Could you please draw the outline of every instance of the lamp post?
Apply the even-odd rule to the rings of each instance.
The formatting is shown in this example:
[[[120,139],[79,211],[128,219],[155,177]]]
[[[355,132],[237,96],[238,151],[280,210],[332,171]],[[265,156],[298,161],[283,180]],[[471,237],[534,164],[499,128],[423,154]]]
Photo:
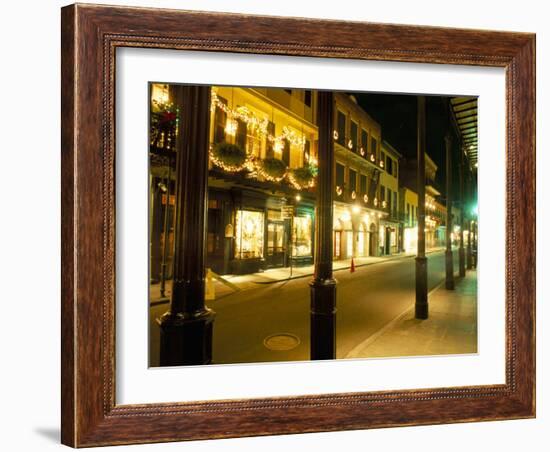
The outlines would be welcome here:
[[[446,155],[446,187],[447,197],[446,236],[445,266],[446,270],[445,287],[449,290],[454,290],[454,278],[453,259],[451,238],[452,224],[452,183],[451,185],[452,177],[451,144],[451,138],[449,134],[445,135]]]
[[[173,283],[169,310],[158,321],[160,328],[160,366],[167,366],[194,364],[209,364],[212,358],[212,340],[214,312],[205,306],[205,246],[207,207],[208,157],[210,110],[210,88],[205,86],[173,86],[174,100],[183,116],[182,126],[178,132],[176,160],[176,184],[175,203],[176,215],[174,231],[174,258]]]
[[[169,213],[170,207],[170,200],[171,172],[171,158],[169,155],[168,160],[168,169],[167,174],[166,191],[165,193],[166,199],[164,216],[163,235],[164,239],[163,244],[161,270],[160,293],[161,298],[165,298],[166,274],[168,250],[168,243],[169,225],[170,217]]]
[[[336,281],[333,277],[332,266],[333,191],[334,187],[334,149],[333,134],[334,94],[329,91],[320,91],[318,95],[317,109],[319,132],[318,161],[317,202],[315,220],[315,234],[314,277],[310,284],[311,307],[310,312],[311,335],[310,340],[310,355],[312,360],[334,359],[336,355]]]
[[[425,96],[417,96],[417,168],[418,202],[418,231],[417,254],[415,261],[416,279],[416,288],[415,317],[418,319],[428,319],[427,280],[427,259],[425,255],[425,154],[426,132],[426,101]]]

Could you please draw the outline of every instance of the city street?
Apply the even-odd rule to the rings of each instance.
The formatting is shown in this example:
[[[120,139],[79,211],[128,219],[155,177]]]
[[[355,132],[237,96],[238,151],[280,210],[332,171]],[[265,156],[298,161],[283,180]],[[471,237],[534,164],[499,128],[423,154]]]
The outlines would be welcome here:
[[[309,341],[310,277],[296,279],[268,284],[254,284],[252,288],[235,292],[227,290],[215,299],[206,304],[216,312],[213,339],[213,364],[309,360]],[[413,305],[415,297],[415,257],[405,256],[399,258],[357,268],[353,274],[348,270],[335,271],[337,282],[337,358],[346,357],[351,350],[377,332]],[[152,366],[158,365],[159,330],[156,319],[169,308],[167,302],[151,306],[150,327],[150,362]],[[445,280],[445,262],[443,250],[428,254],[428,292]],[[269,349],[263,342],[272,335],[285,335],[272,341]],[[458,273],[458,252],[454,250],[454,270]],[[279,350],[292,346],[297,337],[300,344],[289,350]]]

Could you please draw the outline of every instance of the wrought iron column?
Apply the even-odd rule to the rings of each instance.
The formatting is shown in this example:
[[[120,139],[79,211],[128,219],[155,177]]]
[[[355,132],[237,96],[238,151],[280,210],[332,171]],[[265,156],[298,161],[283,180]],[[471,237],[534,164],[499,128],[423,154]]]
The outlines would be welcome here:
[[[459,174],[459,180],[460,212],[460,230],[459,253],[459,276],[464,277],[466,273],[465,262],[464,237],[464,207],[465,209],[464,196],[464,149],[460,147]]]
[[[175,203],[176,215],[174,235],[175,246],[174,253],[173,285],[169,310],[159,320],[161,332],[160,339],[160,366],[194,364],[208,364],[212,358],[212,336],[214,312],[205,306],[205,242],[207,211],[208,158],[210,109],[210,88],[203,86],[176,86],[174,90],[174,98],[182,117],[177,139],[176,170],[176,192]]]
[[[417,171],[418,205],[418,235],[416,265],[416,290],[415,317],[418,319],[428,319],[427,279],[427,259],[425,255],[425,172],[425,154],[426,132],[426,101],[425,96],[417,96]]]
[[[453,228],[452,221],[452,167],[451,144],[451,139],[450,135],[446,135],[445,139],[446,151],[446,195],[447,199],[446,234],[446,241],[445,264],[446,272],[445,287],[449,290],[454,290],[455,287],[454,282],[453,255],[452,250],[451,233]]]
[[[311,327],[310,348],[311,360],[334,359],[336,356],[336,281],[333,277],[332,266],[333,193],[334,189],[334,152],[333,133],[334,93],[327,91],[320,91],[318,95],[317,119],[319,130],[318,162],[319,166],[317,185],[317,202],[315,220],[315,234],[314,277],[310,284],[311,309],[310,318]]]

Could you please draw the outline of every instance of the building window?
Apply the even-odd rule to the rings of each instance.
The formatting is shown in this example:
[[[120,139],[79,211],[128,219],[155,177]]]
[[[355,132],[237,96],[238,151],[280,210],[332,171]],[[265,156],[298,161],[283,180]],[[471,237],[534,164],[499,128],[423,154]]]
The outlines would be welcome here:
[[[342,188],[343,190],[344,184],[345,170],[344,166],[338,163],[336,163],[336,169],[335,173],[336,181],[336,186]]]
[[[380,200],[381,202],[385,201],[385,188],[382,184],[380,187]]]
[[[365,175],[361,175],[360,178],[360,191],[361,195],[363,195],[367,194],[367,176]]]
[[[290,141],[286,138],[285,137],[284,142],[282,156],[282,161],[288,166],[290,166]]]
[[[351,121],[350,132],[350,138],[352,145],[351,149],[354,151],[357,151],[358,128],[357,122]]]
[[[349,173],[349,185],[350,193],[354,191],[356,192],[357,190],[357,174],[355,170],[351,170],[350,168]]]
[[[274,142],[268,139],[268,135],[272,136],[273,138],[275,135],[275,125],[273,122],[269,121],[267,125],[266,144],[266,158],[273,158],[274,156]]]
[[[387,202],[388,210],[390,213],[392,210],[392,192],[388,187],[388,198]]]
[[[310,90],[305,90],[304,95],[304,102],[306,106],[311,107],[312,105],[312,91]]]
[[[386,164],[386,170],[389,174],[393,175],[393,159],[388,156],[387,155]]]
[[[235,144],[240,147],[244,150],[246,150],[247,130],[247,124],[243,121],[239,119],[237,119],[237,128],[235,138]]]
[[[397,192],[393,192],[393,214],[395,218],[397,215],[397,204],[398,206]]]
[[[374,153],[372,154],[377,155],[377,142],[376,138],[372,137],[371,140],[371,153]]]
[[[362,129],[361,132],[361,145],[366,153],[368,150],[368,135],[366,130]]]
[[[411,223],[411,216],[410,207],[411,207],[409,203],[406,203],[406,221],[407,225],[410,225]]]
[[[303,162],[303,166],[306,166],[309,162],[311,155],[311,141],[306,139],[305,142],[304,147]]]
[[[225,130],[227,119],[227,113],[218,106],[217,105],[215,109],[214,122],[214,144],[220,143],[226,140],[225,134]],[[227,105],[227,100],[218,95],[218,99],[222,104]]]
[[[346,118],[345,114],[339,111],[337,113],[337,131],[338,135],[337,142],[342,145],[345,146],[346,133]]]
[[[236,210],[235,227],[235,258],[240,259],[259,258],[263,258],[264,234],[264,213],[255,211],[243,210]]]
[[[294,227],[292,241],[292,256],[312,256],[312,220],[311,216],[307,215],[305,216],[294,217]]]

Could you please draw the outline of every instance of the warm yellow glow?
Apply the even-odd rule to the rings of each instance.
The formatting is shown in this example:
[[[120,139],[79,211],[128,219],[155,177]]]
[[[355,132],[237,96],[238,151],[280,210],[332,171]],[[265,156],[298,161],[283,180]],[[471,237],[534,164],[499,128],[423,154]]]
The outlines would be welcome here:
[[[355,214],[358,214],[360,211],[360,207],[356,205],[355,204],[352,208],[352,212]]]
[[[363,197],[363,201],[366,203],[368,203],[368,196],[365,194]]]
[[[335,129],[333,132],[333,136],[334,140],[338,140],[339,136],[338,132]]]
[[[355,200],[357,195],[356,196],[356,192],[354,191],[352,191],[351,196],[352,199]]]
[[[169,90],[168,85],[164,84],[152,84],[151,95],[151,100],[156,103],[161,104],[165,104],[169,102]]]
[[[338,186],[336,186],[336,194],[339,196],[341,196],[343,192],[343,191],[342,187]]]
[[[340,220],[344,222],[350,221],[351,220],[351,216],[349,212],[348,211],[344,211],[340,217]]]
[[[369,214],[365,214],[363,218],[363,221],[366,223],[368,223],[370,219],[370,218]]]
[[[299,201],[297,202],[301,201],[301,195],[297,194],[295,197],[296,201]]]
[[[236,211],[235,240],[235,257],[239,259],[255,258],[259,258],[263,257],[264,221],[264,216],[263,212],[259,212],[243,210]]]
[[[281,140],[277,139],[274,144],[273,150],[277,157],[280,157],[282,154],[284,145],[283,144]]]
[[[365,154],[364,148],[362,147],[360,147],[360,152],[361,156],[364,156]]]
[[[235,136],[237,129],[237,122],[236,120],[232,118],[228,118],[226,122],[225,129],[224,129],[226,134],[231,136]]]

